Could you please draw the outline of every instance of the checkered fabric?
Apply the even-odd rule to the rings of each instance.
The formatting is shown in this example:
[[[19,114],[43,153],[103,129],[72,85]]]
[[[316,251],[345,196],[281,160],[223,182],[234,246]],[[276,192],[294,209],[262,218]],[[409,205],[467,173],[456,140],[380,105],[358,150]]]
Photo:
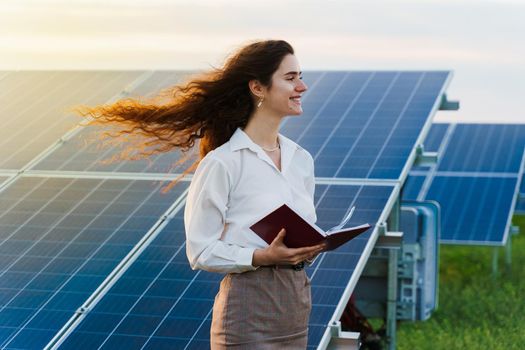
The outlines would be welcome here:
[[[211,329],[211,350],[227,349],[305,349],[307,344],[308,322],[311,309],[311,290],[310,281],[304,270],[297,270],[275,267],[261,267],[256,270],[242,273],[234,273],[226,275],[221,282],[220,289],[215,299]]]

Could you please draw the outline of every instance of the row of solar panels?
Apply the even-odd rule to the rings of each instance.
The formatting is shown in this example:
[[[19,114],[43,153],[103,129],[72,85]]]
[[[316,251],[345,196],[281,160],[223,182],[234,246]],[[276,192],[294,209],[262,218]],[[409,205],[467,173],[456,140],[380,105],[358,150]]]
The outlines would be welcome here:
[[[403,191],[403,198],[410,200],[434,200],[441,204],[442,230],[441,243],[487,245],[504,245],[507,241],[514,209],[519,207],[524,200],[519,200],[520,184],[523,192],[523,182],[525,147],[525,124],[434,124],[425,142],[425,149],[439,153],[438,163],[430,168],[418,167],[411,171]]]
[[[57,121],[50,117],[58,111],[56,97],[64,94],[72,104],[80,100],[90,104],[104,102],[86,97],[103,96],[104,87],[92,88],[100,74],[77,72],[67,73],[16,73],[0,79],[0,84],[13,85],[0,99],[6,102],[2,113],[14,125],[22,123],[18,137],[14,138],[6,133],[4,144],[10,147],[3,164],[3,175],[10,175],[0,196],[1,257],[4,261],[0,282],[4,291],[0,313],[1,348],[41,348],[62,329],[63,348],[199,348],[207,345],[210,311],[219,275],[190,271],[183,253],[182,215],[170,205],[178,201],[187,186],[187,182],[180,183],[175,190],[164,196],[158,193],[160,183],[150,181],[167,170],[180,156],[175,152],[155,157],[147,162],[126,162],[103,166],[98,161],[112,156],[116,149],[99,150],[83,128],[70,132],[57,143],[49,142],[55,137],[53,125],[70,125],[74,118],[66,117]],[[315,155],[318,183],[316,191],[316,203],[320,226],[332,226],[354,203],[358,208],[351,223],[382,222],[386,219],[415,155],[414,146],[422,141],[430,126],[431,117],[439,106],[442,94],[450,79],[450,72],[307,72],[304,77],[311,85],[304,99],[305,115],[285,122],[281,130]],[[313,286],[313,310],[310,324],[309,347],[315,348],[330,336],[326,326],[330,320],[339,318],[374,244],[377,234],[376,229],[337,252],[324,255],[308,270]],[[184,73],[148,72],[112,73],[113,82],[127,83],[131,87],[113,96],[111,100],[132,94],[142,95],[178,80]],[[36,110],[16,108],[11,91],[36,86],[31,92],[48,87],[49,95],[40,97],[39,101],[48,101],[49,115],[42,104]],[[82,86],[82,91],[71,87],[72,77],[89,82]],[[146,231],[153,243],[142,245]]]

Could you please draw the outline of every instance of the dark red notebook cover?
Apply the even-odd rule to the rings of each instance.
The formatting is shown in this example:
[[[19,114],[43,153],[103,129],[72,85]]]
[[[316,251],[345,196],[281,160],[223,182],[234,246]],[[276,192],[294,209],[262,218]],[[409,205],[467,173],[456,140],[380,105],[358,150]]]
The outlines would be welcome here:
[[[338,247],[362,233],[368,230],[371,226],[366,224],[355,227],[342,229],[329,233],[325,235],[324,231],[315,225],[310,224],[298,214],[285,204],[279,207],[250,227],[258,235],[270,245],[281,229],[285,227],[286,233],[284,244],[290,248],[295,248],[315,245],[324,241],[328,243],[326,250],[332,250]]]

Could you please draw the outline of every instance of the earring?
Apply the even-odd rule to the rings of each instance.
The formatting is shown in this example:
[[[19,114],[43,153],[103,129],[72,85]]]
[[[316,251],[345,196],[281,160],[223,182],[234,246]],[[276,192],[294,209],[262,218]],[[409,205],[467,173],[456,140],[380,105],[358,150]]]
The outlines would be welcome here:
[[[258,101],[257,108],[259,108],[261,106],[263,101],[264,101],[264,97],[262,97],[259,102]]]

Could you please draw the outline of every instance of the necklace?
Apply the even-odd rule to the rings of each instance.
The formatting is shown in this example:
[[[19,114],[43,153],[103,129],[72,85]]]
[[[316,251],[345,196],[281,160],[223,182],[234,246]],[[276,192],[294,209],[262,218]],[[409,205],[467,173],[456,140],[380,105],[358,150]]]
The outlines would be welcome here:
[[[273,152],[279,149],[280,149],[280,145],[279,142],[278,142],[276,147],[272,149],[268,149],[262,146],[260,146],[264,151],[269,152]]]

